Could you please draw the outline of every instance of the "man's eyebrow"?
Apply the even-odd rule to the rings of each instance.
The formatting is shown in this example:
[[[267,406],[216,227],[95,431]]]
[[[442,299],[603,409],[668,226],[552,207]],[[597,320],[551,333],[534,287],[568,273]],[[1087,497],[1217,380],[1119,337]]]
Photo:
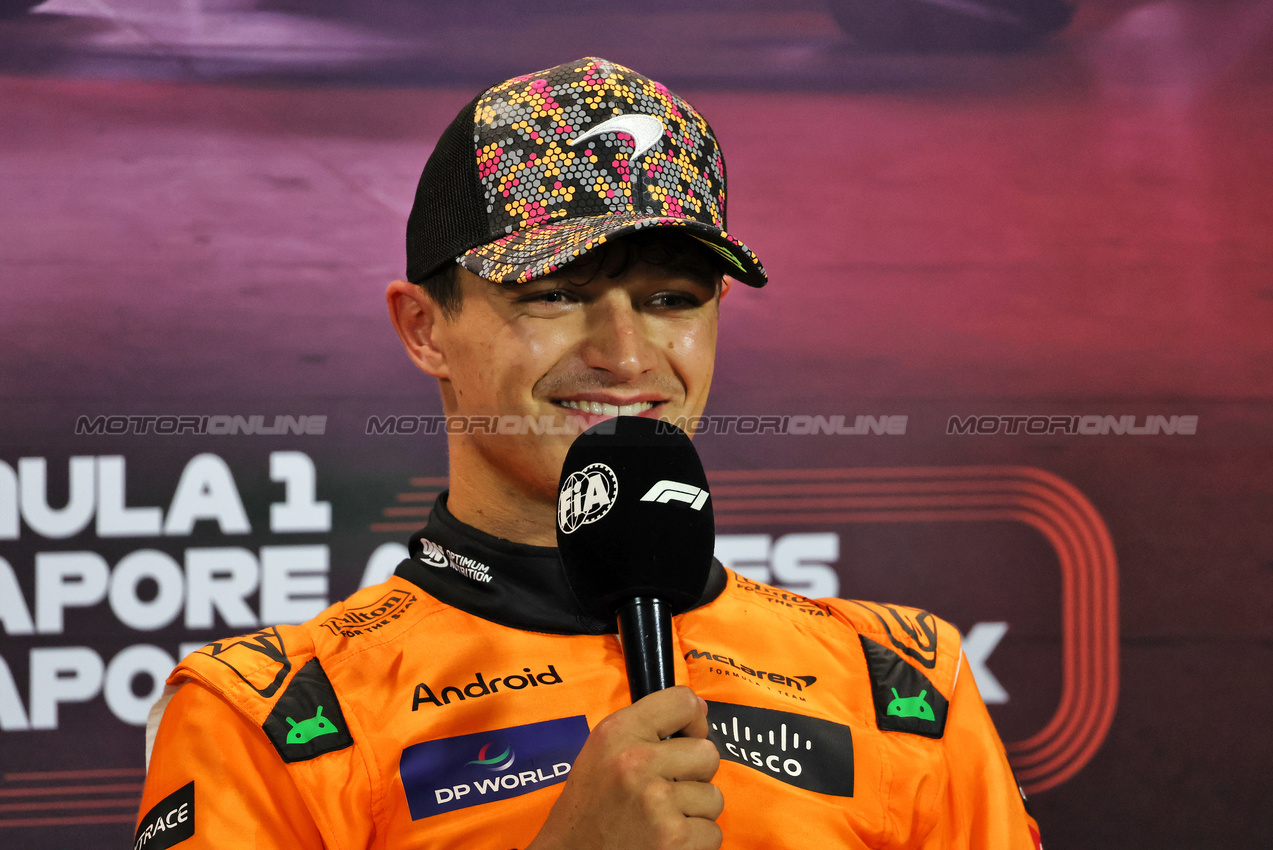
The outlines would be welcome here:
[[[510,297],[533,290],[539,285],[544,284],[555,285],[561,282],[559,278],[551,278],[547,275],[528,281],[487,281],[504,295]]]
[[[566,268],[528,281],[485,281],[498,288],[505,297],[514,297],[522,293],[534,291],[540,286],[551,288],[566,286],[578,289],[586,286],[599,278],[609,278],[603,268],[595,268],[580,279],[571,279]],[[700,263],[672,260],[664,263],[650,263],[649,267],[656,270],[662,280],[682,279],[707,290],[716,291],[720,286],[723,273],[713,268],[706,268]]]
[[[720,285],[722,274],[714,269],[705,269],[698,263],[673,261],[663,265],[656,266],[664,271],[664,278],[678,277],[686,279],[707,289],[716,290]]]

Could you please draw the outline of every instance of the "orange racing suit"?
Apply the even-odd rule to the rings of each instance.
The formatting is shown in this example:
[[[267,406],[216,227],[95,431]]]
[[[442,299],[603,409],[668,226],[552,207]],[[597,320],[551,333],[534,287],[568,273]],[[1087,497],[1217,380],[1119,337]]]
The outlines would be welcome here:
[[[510,543],[465,526],[448,514],[444,495],[391,580],[359,591],[302,626],[280,626],[208,645],[179,664],[152,715],[152,750],[133,850],[320,848],[524,848],[545,820],[591,727],[630,702],[621,651],[613,626],[579,614],[554,549]],[[707,700],[711,736],[723,760],[714,780],[726,802],[719,822],[728,848],[1037,848],[1038,836],[962,654],[956,629],[924,611],[864,602],[808,599],[745,579],[716,565],[699,605],[673,619],[677,679]]]

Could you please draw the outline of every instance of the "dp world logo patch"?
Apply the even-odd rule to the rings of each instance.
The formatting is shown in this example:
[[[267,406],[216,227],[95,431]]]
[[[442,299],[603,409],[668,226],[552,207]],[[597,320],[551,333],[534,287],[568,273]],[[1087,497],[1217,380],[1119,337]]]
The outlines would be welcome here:
[[[571,473],[563,484],[559,493],[558,514],[558,525],[563,533],[569,534],[581,526],[601,519],[611,508],[617,498],[618,482],[614,471],[604,463],[593,463],[581,470]]]
[[[484,803],[518,796],[565,781],[589,733],[586,717],[578,715],[514,727],[419,743],[404,749],[400,759],[400,775],[412,818],[416,820]]]

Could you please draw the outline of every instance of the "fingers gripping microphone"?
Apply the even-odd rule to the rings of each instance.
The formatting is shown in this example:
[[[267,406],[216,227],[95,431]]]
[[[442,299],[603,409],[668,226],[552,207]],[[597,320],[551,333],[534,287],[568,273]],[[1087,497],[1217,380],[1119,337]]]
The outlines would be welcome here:
[[[671,638],[671,616],[690,608],[701,597],[710,573],[714,543],[714,523],[706,476],[688,435],[668,422],[624,416],[599,423],[580,435],[570,447],[563,467],[558,498],[557,539],[567,579],[583,611],[601,620],[617,617],[633,701],[674,684],[674,655]]]

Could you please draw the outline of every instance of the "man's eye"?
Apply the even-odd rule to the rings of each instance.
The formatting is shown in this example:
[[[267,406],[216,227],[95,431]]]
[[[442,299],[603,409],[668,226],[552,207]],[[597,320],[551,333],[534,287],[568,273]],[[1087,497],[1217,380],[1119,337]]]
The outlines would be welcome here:
[[[652,304],[657,307],[677,309],[695,307],[700,304],[700,300],[693,296],[685,293],[675,292],[665,292],[657,294],[652,300]]]
[[[549,290],[528,295],[523,301],[537,303],[564,303],[573,300],[569,293],[562,290]]]

